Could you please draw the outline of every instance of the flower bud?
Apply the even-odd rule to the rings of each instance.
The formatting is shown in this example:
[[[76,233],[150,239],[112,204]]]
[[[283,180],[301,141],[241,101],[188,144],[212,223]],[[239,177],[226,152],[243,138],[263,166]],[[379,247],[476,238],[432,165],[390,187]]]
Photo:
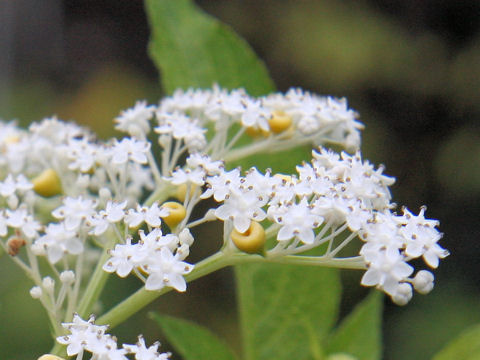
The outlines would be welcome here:
[[[270,128],[271,131],[276,134],[283,132],[289,128],[292,124],[292,118],[284,112],[282,111],[277,111],[277,110],[272,112],[272,116],[271,117],[268,121]]]
[[[12,209],[16,209],[18,207],[19,201],[18,197],[14,194],[8,196],[7,201],[8,206]]]
[[[415,290],[421,294],[426,294],[430,292],[433,288],[434,286],[434,277],[432,273],[428,271],[424,270],[422,270],[417,273],[412,282],[413,286],[414,286]]]
[[[401,306],[405,305],[409,302],[412,297],[412,288],[410,284],[404,283],[400,283],[402,284],[399,284],[396,292],[392,297],[392,301],[396,304]]]
[[[43,291],[42,291],[41,287],[37,286],[35,286],[30,289],[30,294],[33,299],[39,299],[42,295]]]
[[[168,215],[163,217],[164,222],[171,228],[175,227],[184,219],[186,215],[186,211],[185,207],[181,204],[177,202],[166,202],[161,206],[165,208],[169,211]]]
[[[176,253],[177,254],[178,254],[180,260],[184,260],[188,256],[190,252],[189,250],[189,246],[186,244],[182,244],[181,246],[177,248]]]
[[[102,187],[99,191],[98,193],[100,198],[101,199],[106,202],[107,201],[113,198],[111,191],[106,187]]]
[[[50,168],[45,170],[40,174],[32,180],[33,186],[33,190],[38,194],[45,197],[51,197],[62,193],[62,188],[59,176],[54,170]]]
[[[233,242],[238,249],[245,252],[250,254],[257,253],[262,250],[266,240],[265,233],[264,229],[261,224],[255,221],[251,221],[250,227],[243,234],[234,229],[231,233],[230,236]]]
[[[47,276],[42,279],[42,283],[43,289],[49,293],[53,293],[55,285],[55,282],[51,277]]]
[[[179,238],[180,244],[185,244],[189,246],[193,245],[194,239],[189,229],[187,227],[180,232],[178,236]]]
[[[61,282],[68,285],[73,283],[75,280],[75,274],[74,272],[70,270],[67,270],[60,273],[60,278]]]

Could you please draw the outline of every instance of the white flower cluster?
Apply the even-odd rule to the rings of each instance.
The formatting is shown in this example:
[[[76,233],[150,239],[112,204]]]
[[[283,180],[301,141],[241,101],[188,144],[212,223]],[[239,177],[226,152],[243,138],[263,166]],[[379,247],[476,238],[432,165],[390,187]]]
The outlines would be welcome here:
[[[145,284],[146,290],[159,290],[165,286],[170,286],[181,292],[186,291],[186,283],[183,275],[190,273],[193,269],[193,265],[187,263],[182,261],[189,255],[189,247],[193,242],[193,238],[190,233],[186,228],[177,236],[173,234],[162,235],[161,229],[156,228],[146,235],[143,231],[139,231],[140,239],[137,243],[132,244],[130,237],[125,244],[117,244],[114,250],[110,252],[111,258],[102,268],[108,272],[116,272],[118,276],[125,277],[133,270],[148,274]],[[137,273],[139,277],[142,277],[141,273]]]
[[[424,207],[417,216],[404,209],[402,215],[393,214],[389,187],[395,180],[383,174],[383,168],[375,169],[369,162],[363,162],[359,152],[354,155],[340,154],[321,149],[313,154],[312,163],[297,166],[297,175],[272,175],[269,171],[264,175],[253,168],[242,177],[239,170],[224,171],[205,178],[208,188],[200,197],[205,198],[212,196],[221,204],[214,212],[216,217],[226,222],[231,222],[237,232],[245,234],[253,222],[270,222],[270,234],[276,234],[277,245],[265,253],[266,258],[298,254],[326,243],[330,244],[323,257],[332,259],[353,239],[360,238],[364,243],[359,253],[367,270],[362,280],[362,285],[375,286],[389,294],[396,303],[405,304],[412,296],[412,284],[417,291],[427,293],[433,286],[433,276],[429,275],[429,284],[420,285],[419,281],[425,277],[426,271],[420,271],[415,278],[408,277],[415,271],[408,261],[422,257],[430,268],[437,268],[440,259],[447,256],[448,252],[437,244],[442,236],[436,228],[438,221],[424,218]],[[345,231],[349,233],[339,244],[334,245],[335,238]]]
[[[115,119],[116,129],[128,133],[124,138],[101,142],[81,126],[51,118],[34,124],[24,131],[12,123],[0,123],[0,244],[35,283],[30,293],[48,309],[54,331],[61,333],[60,324],[70,319],[78,304],[94,304],[90,282],[113,272],[122,278],[132,273],[143,281],[147,290],[158,290],[168,287],[185,292],[187,275],[194,272],[194,266],[185,261],[195,240],[189,230],[203,223],[219,219],[224,221],[224,246],[217,253],[223,256],[255,254],[257,261],[314,264],[366,270],[361,284],[380,288],[400,304],[408,302],[414,289],[424,294],[433,288],[433,275],[425,270],[415,271],[409,261],[420,258],[432,269],[449,253],[437,244],[441,237],[437,229],[438,222],[424,218],[424,208],[417,216],[404,209],[401,215],[395,214],[388,187],[395,181],[362,159],[359,151],[361,126],[355,112],[348,108],[345,100],[318,96],[295,88],[286,93],[254,98],[239,90],[228,91],[215,87],[210,90],[179,90],[156,105],[138,102]],[[272,174],[268,169],[264,174],[252,167],[244,176],[239,169],[227,170],[230,162],[250,155],[286,150],[304,144],[319,146],[311,162],[299,165],[295,175]],[[198,219],[191,218],[195,206],[209,197],[220,203]],[[337,154],[318,145],[335,143],[355,152]],[[356,257],[342,257],[348,244],[359,238]],[[45,277],[37,257],[45,257],[52,271]],[[312,258],[301,254],[316,247],[324,252]],[[272,239],[274,246],[264,247],[265,239]],[[161,151],[150,142],[155,136]]]
[[[258,98],[249,97],[242,88],[228,92],[215,86],[212,90],[178,90],[170,97],[163,100],[155,112],[159,126],[154,130],[161,135],[161,144],[168,148],[172,137],[183,142],[190,152],[207,152],[218,158],[226,160],[262,151],[273,151],[290,148],[301,144],[312,143],[316,145],[331,143],[339,144],[347,149],[356,150],[360,145],[360,130],[364,126],[356,120],[357,114],[347,107],[347,100],[328,97],[322,97],[297,89],[292,89],[285,94],[274,94]],[[265,139],[257,141],[255,148],[236,149],[232,152],[228,152],[243,132]],[[205,134],[209,124],[213,124],[215,135],[207,141]],[[242,126],[236,136],[229,138],[228,134],[235,125]]]
[[[68,356],[72,356],[77,355],[77,359],[82,359],[84,352],[88,352],[92,354],[91,359],[112,360],[130,360],[126,355],[135,355],[135,360],[166,360],[170,358],[171,353],[159,353],[158,348],[161,344],[157,342],[148,348],[142,336],[139,336],[137,344],[133,345],[127,344],[123,344],[121,348],[118,347],[116,338],[106,333],[108,326],[100,326],[94,324],[94,318],[90,317],[88,321],[81,319],[78,315],[74,315],[73,322],[62,324],[69,334],[57,338],[58,342],[67,346],[67,352]]]

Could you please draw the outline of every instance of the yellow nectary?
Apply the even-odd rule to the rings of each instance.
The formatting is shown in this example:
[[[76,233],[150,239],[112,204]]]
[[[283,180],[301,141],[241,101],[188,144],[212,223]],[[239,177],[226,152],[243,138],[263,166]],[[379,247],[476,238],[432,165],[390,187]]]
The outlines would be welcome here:
[[[186,211],[185,207],[181,204],[177,202],[166,202],[161,206],[169,210],[169,215],[163,217],[164,222],[171,228],[175,227],[184,219],[186,215]]]
[[[266,130],[260,129],[262,128],[252,127],[247,127],[246,129],[246,133],[250,136],[254,138],[261,137],[259,136],[268,137],[270,134],[270,132]]]
[[[33,186],[34,191],[38,194],[45,197],[51,197],[62,193],[62,188],[59,176],[54,170],[50,168],[45,170],[40,174],[32,180]]]
[[[182,184],[178,186],[175,192],[175,199],[176,197],[179,201],[184,202],[186,197],[187,190],[187,186],[186,184]],[[190,187],[190,193],[189,197],[190,199],[193,195],[197,187],[197,185],[191,184]]]
[[[55,355],[47,354],[45,354],[38,358],[38,360],[64,360],[64,359]]]
[[[255,221],[251,221],[249,229],[245,232],[241,233],[234,229],[231,233],[230,237],[235,245],[238,249],[247,253],[257,253],[262,250],[266,240],[265,235],[264,229],[261,224]]]
[[[268,121],[270,128],[271,131],[276,134],[280,133],[288,129],[292,124],[292,118],[284,112],[282,111],[273,111],[271,117]]]

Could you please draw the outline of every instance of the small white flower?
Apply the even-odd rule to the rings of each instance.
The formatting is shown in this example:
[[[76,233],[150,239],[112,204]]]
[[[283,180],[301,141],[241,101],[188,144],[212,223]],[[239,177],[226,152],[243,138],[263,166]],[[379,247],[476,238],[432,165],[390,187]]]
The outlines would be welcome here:
[[[116,124],[115,129],[121,131],[129,133],[129,135],[142,138],[150,131],[149,121],[152,117],[156,108],[152,105],[147,106],[147,101],[137,101],[133,107],[121,112],[120,116],[119,116],[114,120]]]
[[[0,194],[4,197],[8,197],[14,195],[17,190],[21,190],[24,191],[29,190],[33,188],[33,184],[29,182],[25,176],[21,175],[17,176],[17,179],[14,179],[12,174],[8,174],[5,180],[0,181]]]
[[[111,336],[105,333],[107,326],[103,326],[95,325],[93,316],[90,317],[88,321],[84,321],[75,313],[72,323],[63,323],[62,325],[70,334],[58,337],[56,341],[63,345],[67,345],[67,355],[71,356],[79,354],[83,354],[84,350],[91,352],[94,359],[102,359],[129,360],[123,355],[127,352],[123,349],[119,350],[117,347],[116,340]]]
[[[104,233],[108,228],[112,224],[120,221],[124,218],[125,214],[124,210],[127,204],[127,201],[120,203],[109,201],[108,200],[105,210],[101,210],[98,214],[94,214],[91,218],[86,221],[87,225],[93,228],[89,233],[98,236]]]
[[[142,164],[146,164],[148,161],[146,154],[150,149],[150,143],[144,141],[131,138],[123,138],[120,142],[115,139],[114,144],[110,151],[111,151],[111,160],[113,164],[119,165],[127,163],[130,160],[137,163]]]
[[[230,171],[222,171],[219,175],[208,177],[206,181],[209,186],[205,192],[201,196],[202,199],[205,199],[213,195],[214,199],[219,202],[224,200],[231,193],[232,189],[239,188],[240,184],[240,170],[237,168]]]
[[[59,223],[50,223],[46,229],[44,235],[35,240],[35,247],[43,247],[46,251],[47,256],[49,261],[53,264],[57,263],[65,254],[70,254],[77,255],[83,252],[84,248],[83,242],[79,238],[75,231],[67,229],[64,222]]]
[[[189,273],[193,270],[193,265],[187,263],[180,260],[178,255],[174,255],[168,247],[162,247],[160,250],[159,255],[157,256],[149,262],[147,270],[149,274],[145,284],[145,290],[159,290],[166,286],[173,287],[178,291],[183,292],[186,290],[186,282],[183,276]]]
[[[139,335],[137,344],[133,345],[123,344],[123,348],[130,354],[135,354],[135,360],[166,360],[170,358],[170,353],[159,353],[158,348],[160,345],[159,341],[154,343],[154,344],[147,348],[143,337]]]
[[[166,180],[170,181],[173,185],[188,184],[188,183],[202,186],[205,182],[205,169],[199,167],[195,169],[186,169],[178,168],[172,172],[172,176]]]
[[[143,251],[142,253],[140,244],[131,244],[131,238],[128,238],[126,244],[117,244],[114,250],[111,250],[109,253],[111,257],[103,266],[103,270],[111,273],[116,271],[117,275],[123,278],[127,276],[131,271],[143,261],[146,255]]]
[[[63,200],[64,205],[54,210],[52,213],[53,216],[58,219],[64,219],[65,227],[68,230],[75,230],[79,228],[82,221],[89,218],[95,214],[95,207],[97,206],[98,202],[91,199],[83,199],[81,196],[77,198],[68,197]]]
[[[424,214],[426,208],[422,208],[417,217],[404,208],[404,214],[405,224],[401,229],[402,234],[406,240],[407,244],[405,251],[406,254],[414,258],[422,256],[425,261],[430,267],[435,268],[439,265],[439,260],[448,256],[449,252],[436,243],[441,239],[442,235],[435,227],[439,224],[437,220],[425,219]]]
[[[406,263],[404,258],[398,251],[396,255],[388,254],[384,251],[380,250],[375,253],[369,253],[367,257],[364,255],[368,268],[361,280],[361,284],[367,286],[376,286],[384,290],[388,294],[392,296],[396,294],[399,286],[401,283],[406,281],[413,271],[413,267]]]
[[[296,237],[306,244],[313,244],[315,239],[314,229],[320,226],[323,222],[324,218],[312,212],[312,208],[308,203],[306,198],[303,198],[300,203],[288,203],[278,208],[269,207],[269,216],[272,220],[281,225],[281,227],[277,235],[277,241],[286,241]]]
[[[232,220],[235,229],[241,233],[247,231],[250,226],[251,220],[254,220],[259,222],[265,219],[266,214],[262,207],[266,204],[267,200],[260,197],[258,195],[255,191],[242,191],[239,189],[230,193],[228,198],[225,199],[223,204],[215,210],[215,215],[222,220]]]
[[[241,122],[243,126],[247,127],[251,127],[256,129],[260,129],[268,132],[270,128],[267,120],[272,116],[269,110],[263,107],[262,101],[252,99],[244,102],[246,108],[241,117]]]
[[[210,176],[214,175],[219,174],[224,170],[224,163],[221,161],[213,161],[209,155],[203,155],[199,153],[190,154],[186,160],[186,162],[189,168],[194,169],[200,167],[204,169],[206,173]]]
[[[32,239],[37,236],[37,232],[42,228],[39,222],[34,219],[27,211],[26,207],[21,207],[15,210],[6,209],[4,221],[0,213],[0,236],[5,236],[6,234],[2,235],[4,232],[4,226],[5,224],[13,228],[21,230],[26,237]]]
[[[169,215],[168,209],[163,207],[159,207],[157,201],[148,208],[143,206],[137,205],[136,209],[129,209],[124,219],[125,223],[131,228],[138,227],[142,222],[146,222],[149,225],[153,227],[161,227],[161,218]]]

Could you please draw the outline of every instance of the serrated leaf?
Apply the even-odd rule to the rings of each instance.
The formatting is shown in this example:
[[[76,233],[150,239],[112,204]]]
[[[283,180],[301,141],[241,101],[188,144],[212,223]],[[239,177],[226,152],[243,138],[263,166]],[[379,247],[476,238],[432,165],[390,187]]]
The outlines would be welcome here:
[[[363,301],[359,303],[351,313],[344,319],[336,330],[332,334],[326,346],[326,351],[328,354],[339,353],[346,353],[354,356],[359,360],[376,360],[381,358],[382,346],[381,331],[382,309],[382,294],[377,291],[372,291]]]
[[[341,288],[337,269],[331,269],[273,264],[244,264],[235,268],[238,290],[238,299],[244,349],[244,358],[248,360],[321,359],[323,352],[321,344],[335,322],[337,317]]]
[[[480,359],[480,323],[464,330],[460,335],[451,341],[439,352],[431,360],[476,360]]]
[[[249,94],[256,96],[266,94],[274,90],[274,85],[264,65],[256,56],[248,44],[238,36],[227,26],[201,10],[191,0],[146,0],[146,9],[152,32],[152,36],[149,48],[150,54],[155,64],[161,72],[163,87],[168,94],[179,88],[185,89],[190,87],[209,88],[215,83],[229,89],[244,87]]]
[[[168,341],[174,346],[176,351],[186,360],[236,360],[237,358],[228,346],[206,328],[188,321],[170,316],[162,315],[155,313],[149,314],[157,323],[165,335]]]

